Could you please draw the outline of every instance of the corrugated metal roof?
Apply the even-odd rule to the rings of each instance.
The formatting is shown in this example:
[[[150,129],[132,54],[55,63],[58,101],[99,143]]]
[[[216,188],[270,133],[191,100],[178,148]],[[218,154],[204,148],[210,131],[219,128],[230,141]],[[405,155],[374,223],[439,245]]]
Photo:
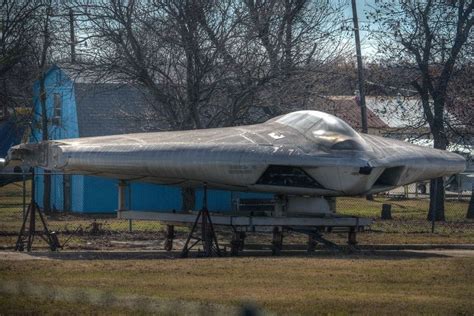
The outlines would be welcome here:
[[[79,133],[79,137],[98,136],[142,132],[160,131],[167,128],[167,124],[161,120],[144,92],[137,87],[131,85],[121,84],[76,83],[74,84],[75,92]]]
[[[65,73],[74,83],[123,83],[127,82],[124,79],[105,71],[101,71],[101,69],[96,69],[88,67],[80,64],[62,63],[53,65],[49,70],[50,71],[57,69],[59,69]]]
[[[423,110],[420,101],[416,99],[399,99],[392,97],[387,98],[379,97],[370,97],[365,99],[368,110],[369,109],[382,120],[391,128],[421,127],[428,127],[426,120],[425,121]]]
[[[373,112],[389,126],[393,128],[430,128],[426,120],[421,102],[418,98],[376,97],[370,97],[366,99],[367,106]],[[472,133],[474,130],[474,106],[468,102],[464,103],[459,101],[454,104],[447,104],[444,112],[445,118],[451,127],[460,128]]]

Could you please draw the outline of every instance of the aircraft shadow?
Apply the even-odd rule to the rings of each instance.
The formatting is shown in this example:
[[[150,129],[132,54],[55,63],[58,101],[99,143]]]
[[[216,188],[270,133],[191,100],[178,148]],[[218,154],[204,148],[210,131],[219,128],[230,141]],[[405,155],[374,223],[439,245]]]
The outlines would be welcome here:
[[[270,257],[275,259],[296,258],[305,258],[310,260],[323,258],[338,259],[358,259],[365,260],[369,259],[380,260],[399,260],[431,258],[445,258],[452,257],[448,254],[444,253],[429,252],[413,250],[357,250],[349,252],[345,251],[329,250],[317,250],[313,252],[283,250],[279,256],[273,256],[270,250],[245,250],[235,257],[231,257],[227,253],[222,257],[231,258],[260,257]],[[36,257],[63,260],[154,260],[159,259],[178,260],[176,259],[187,260],[180,257],[181,251],[175,251],[168,252],[162,251],[60,251],[58,252],[33,252],[29,254]],[[196,251],[189,252],[189,258],[204,258]]]

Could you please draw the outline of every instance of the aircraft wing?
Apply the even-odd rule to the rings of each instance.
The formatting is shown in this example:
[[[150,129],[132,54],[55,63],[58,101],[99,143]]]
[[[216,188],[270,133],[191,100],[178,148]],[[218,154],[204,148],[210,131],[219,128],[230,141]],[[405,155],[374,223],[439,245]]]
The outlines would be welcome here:
[[[461,172],[465,167],[465,160],[461,156],[444,151],[421,147],[404,142],[368,135],[361,135],[340,119],[326,113],[314,111],[297,111],[257,125],[189,131],[146,133],[72,139],[44,142],[37,144],[22,144],[11,148],[8,157],[8,161],[16,161],[57,171],[75,174],[87,174],[129,180],[145,181],[182,186],[200,185],[205,182],[211,187],[302,195],[322,195],[326,196],[353,195],[384,191],[400,185]]]

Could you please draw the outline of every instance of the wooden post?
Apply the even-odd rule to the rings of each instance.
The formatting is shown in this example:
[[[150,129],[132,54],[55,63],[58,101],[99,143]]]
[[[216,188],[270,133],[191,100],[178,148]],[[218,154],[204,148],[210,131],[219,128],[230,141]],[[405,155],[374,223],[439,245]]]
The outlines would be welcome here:
[[[231,255],[233,256],[237,256],[239,251],[242,251],[244,247],[244,241],[246,236],[245,232],[243,232],[235,231],[231,242]]]
[[[382,204],[381,219],[384,220],[390,220],[392,219],[391,212],[391,204]]]
[[[272,249],[272,255],[280,255],[282,249],[283,243],[283,235],[282,231],[279,230],[279,227],[275,226],[273,229]]]

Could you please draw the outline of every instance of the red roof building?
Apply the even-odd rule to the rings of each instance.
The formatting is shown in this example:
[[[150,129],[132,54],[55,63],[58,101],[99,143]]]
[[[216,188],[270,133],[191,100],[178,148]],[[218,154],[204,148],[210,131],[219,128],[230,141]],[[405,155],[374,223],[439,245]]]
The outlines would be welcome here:
[[[361,132],[361,110],[356,100],[355,96],[329,96],[324,99],[320,100],[309,109],[313,110],[317,110],[329,113],[343,119],[355,129]],[[368,108],[367,109],[367,121],[369,134],[380,134],[384,130],[388,128],[388,125]]]

